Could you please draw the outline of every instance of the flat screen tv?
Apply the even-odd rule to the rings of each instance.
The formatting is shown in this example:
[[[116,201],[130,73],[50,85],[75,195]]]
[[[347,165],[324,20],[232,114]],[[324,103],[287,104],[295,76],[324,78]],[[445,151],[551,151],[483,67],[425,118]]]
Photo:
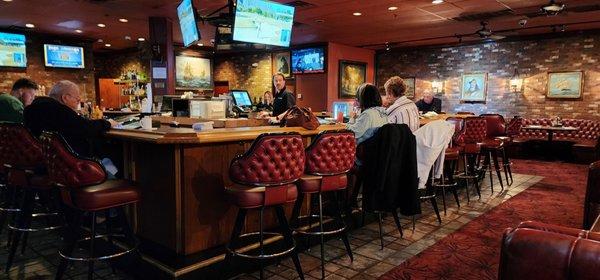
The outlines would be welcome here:
[[[292,50],[291,55],[292,67],[292,71],[294,74],[311,73],[321,73],[325,72],[325,51],[324,47],[316,47],[312,48],[308,48]]]
[[[238,41],[286,47],[290,45],[295,8],[293,7],[265,0],[238,0],[235,13],[233,36],[233,40]]]
[[[179,20],[179,24],[181,29],[183,41],[185,48],[189,46],[200,39],[200,34],[196,22],[196,13],[193,5],[192,0],[184,0],[177,6],[177,12]]]
[[[67,68],[76,68],[81,69],[85,68],[84,57],[84,49],[81,47],[60,45],[44,44],[44,58],[46,67]]]
[[[17,34],[7,33],[0,32],[0,67],[23,67],[23,68],[27,66],[26,55],[26,40],[25,36],[21,34]]]

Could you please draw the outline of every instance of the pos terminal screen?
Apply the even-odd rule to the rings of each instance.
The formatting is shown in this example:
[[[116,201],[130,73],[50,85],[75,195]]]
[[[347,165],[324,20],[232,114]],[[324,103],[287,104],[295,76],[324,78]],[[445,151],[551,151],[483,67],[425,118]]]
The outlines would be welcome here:
[[[236,105],[242,107],[248,106],[252,106],[252,103],[249,95],[247,91],[243,90],[235,90],[231,92],[232,96]]]

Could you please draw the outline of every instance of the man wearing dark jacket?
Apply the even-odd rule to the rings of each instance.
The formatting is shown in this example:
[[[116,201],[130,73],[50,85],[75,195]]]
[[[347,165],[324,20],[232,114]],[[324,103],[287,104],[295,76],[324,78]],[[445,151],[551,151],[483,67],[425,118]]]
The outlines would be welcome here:
[[[82,156],[88,157],[92,156],[91,149],[90,139],[100,136],[117,123],[104,120],[88,120],[77,114],[81,101],[81,94],[78,86],[72,82],[64,80],[55,84],[49,93],[49,97],[40,97],[34,100],[32,104],[25,109],[24,114],[24,124],[35,136],[39,136],[43,131],[50,131],[57,132],[64,137],[67,142],[75,152]]]

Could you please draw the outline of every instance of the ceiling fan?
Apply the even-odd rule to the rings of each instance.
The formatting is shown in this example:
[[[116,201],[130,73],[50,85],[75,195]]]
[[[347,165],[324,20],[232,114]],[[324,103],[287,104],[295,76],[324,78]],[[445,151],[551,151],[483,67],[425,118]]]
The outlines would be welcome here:
[[[501,40],[507,37],[503,35],[500,35],[494,32],[487,26],[489,24],[485,21],[481,21],[480,24],[481,24],[481,28],[473,33],[460,36],[463,37],[473,37],[478,38],[482,40],[491,41]]]

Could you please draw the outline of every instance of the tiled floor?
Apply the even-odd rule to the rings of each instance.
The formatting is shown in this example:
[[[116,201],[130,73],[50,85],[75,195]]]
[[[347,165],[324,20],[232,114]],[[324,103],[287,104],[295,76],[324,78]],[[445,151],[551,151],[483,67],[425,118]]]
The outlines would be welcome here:
[[[539,181],[543,177],[518,174],[514,174],[514,184],[500,194],[498,181],[494,183],[496,191],[493,195],[489,187],[489,178],[483,179],[482,196],[480,200],[471,193],[471,203],[468,203],[463,189],[460,193],[461,209],[457,208],[454,199],[449,192],[446,198],[448,207],[446,216],[441,212],[443,225],[439,225],[429,202],[423,202],[423,214],[417,218],[416,231],[412,231],[411,219],[407,216],[401,219],[405,236],[401,238],[391,217],[385,217],[383,226],[385,247],[381,251],[377,222],[372,223],[351,231],[349,237],[355,260],[351,263],[342,243],[338,238],[326,242],[326,279],[374,279],[422,251],[475,218]],[[18,256],[9,274],[9,279],[52,279],[58,261],[57,246],[57,236],[52,234],[32,234],[25,255]],[[321,275],[320,264],[320,248],[317,244],[308,251],[301,253],[300,258],[303,270],[307,279],[319,279]],[[269,279],[298,279],[291,259],[286,259],[278,265],[273,265],[265,268],[265,276]],[[96,279],[131,279],[125,274],[118,271],[114,274],[106,263],[99,262],[96,266]],[[71,266],[65,279],[87,279],[87,266],[81,263]],[[238,276],[237,279],[258,279],[258,272]],[[7,249],[0,249],[0,264],[6,264]],[[5,230],[0,237],[0,248],[5,248],[6,236]],[[443,211],[441,198],[438,198],[439,211]],[[7,277],[1,272],[0,279]]]

